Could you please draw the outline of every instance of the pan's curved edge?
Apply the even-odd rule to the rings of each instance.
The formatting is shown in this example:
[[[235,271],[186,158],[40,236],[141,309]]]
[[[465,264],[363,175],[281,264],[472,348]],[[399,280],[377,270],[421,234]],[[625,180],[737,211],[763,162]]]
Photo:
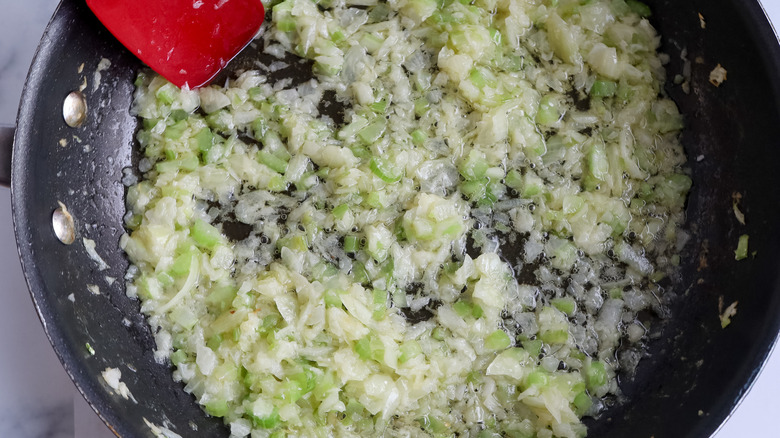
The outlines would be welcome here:
[[[154,436],[146,422],[166,427],[184,436],[191,435],[193,430],[209,436],[227,436],[227,431],[220,420],[205,416],[193,397],[183,391],[183,384],[173,381],[169,365],[157,362],[154,356],[155,338],[139,309],[139,303],[125,295],[124,278],[129,263],[118,245],[123,232],[125,169],[132,166],[133,142],[137,121],[129,112],[134,88],[133,81],[141,64],[101,27],[82,0],[63,0],[54,13],[33,60],[20,102],[12,166],[11,203],[19,255],[34,305],[49,340],[67,373],[92,408],[116,435],[127,437]],[[51,227],[51,214],[60,201],[66,204],[76,223],[76,242],[69,246],[58,243]],[[70,128],[62,120],[62,101],[69,92],[80,89],[87,100],[88,116],[82,127]],[[108,368],[119,369],[135,400],[125,400],[99,376]],[[103,269],[88,255],[84,239],[91,239],[109,268]],[[88,292],[87,286],[95,286],[96,294]]]

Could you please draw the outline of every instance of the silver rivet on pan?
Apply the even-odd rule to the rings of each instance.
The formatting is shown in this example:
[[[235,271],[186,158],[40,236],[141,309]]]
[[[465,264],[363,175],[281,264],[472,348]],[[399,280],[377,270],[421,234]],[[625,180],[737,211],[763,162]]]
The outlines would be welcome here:
[[[73,219],[71,215],[68,211],[65,205],[60,202],[60,207],[55,210],[52,216],[52,225],[55,235],[63,244],[68,245],[72,244],[75,240],[75,227]]]
[[[86,101],[83,95],[80,91],[73,91],[66,96],[63,105],[63,117],[66,123],[71,127],[79,127],[86,120],[87,112],[87,108]]]

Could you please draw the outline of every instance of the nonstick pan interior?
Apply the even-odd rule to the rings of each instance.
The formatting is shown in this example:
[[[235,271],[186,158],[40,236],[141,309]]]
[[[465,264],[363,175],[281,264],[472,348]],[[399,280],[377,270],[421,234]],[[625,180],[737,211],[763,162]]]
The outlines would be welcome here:
[[[774,229],[780,197],[773,170],[777,161],[780,93],[774,79],[780,76],[778,43],[757,3],[737,0],[684,1],[658,0],[650,3],[654,11],[653,21],[664,37],[664,51],[670,55],[669,76],[683,72],[683,48],[692,67],[690,95],[673,85],[668,90],[686,115],[687,129],[682,139],[690,160],[695,185],[688,203],[688,227],[692,237],[683,254],[683,282],[674,288],[672,316],[666,325],[657,325],[646,356],[634,376],[620,376],[627,400],[589,423],[592,437],[648,437],[709,436],[745,392],[775,340],[780,322],[777,261],[780,254],[780,239]],[[129,113],[134,77],[142,66],[101,27],[81,1],[65,1],[59,8],[43,38],[24,91],[19,116],[13,162],[12,200],[19,251],[32,295],[49,338],[69,374],[102,418],[121,436],[152,436],[147,422],[169,428],[183,436],[228,436],[220,420],[207,417],[180,385],[172,381],[168,365],[155,363],[153,337],[140,312],[138,302],[125,297],[123,279],[129,263],[117,245],[122,232],[126,170],[137,160],[132,148],[137,122]],[[83,126],[70,129],[61,118],[63,97],[83,86],[89,114]],[[52,231],[51,217],[61,201],[75,218],[76,242],[68,246],[59,242]],[[99,376],[108,367],[117,368],[137,402],[122,399]],[[739,299],[738,315],[726,330],[720,328],[718,304],[721,298],[727,304]],[[733,251],[740,234],[749,234],[754,257],[736,263]],[[747,226],[737,222],[730,208],[734,191],[742,194]],[[708,83],[709,72],[719,63],[728,69],[728,80],[718,88]],[[109,267],[102,271],[85,250],[84,238],[95,241],[96,250]],[[102,58],[110,60],[110,66],[95,76]],[[97,286],[100,294],[92,294],[87,285]],[[699,13],[706,19],[706,29],[701,28]]]

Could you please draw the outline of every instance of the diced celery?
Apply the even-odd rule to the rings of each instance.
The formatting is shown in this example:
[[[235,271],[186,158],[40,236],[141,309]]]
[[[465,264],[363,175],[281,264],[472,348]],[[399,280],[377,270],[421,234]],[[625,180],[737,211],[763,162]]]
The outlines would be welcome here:
[[[446,329],[441,327],[435,327],[431,332],[431,337],[436,340],[441,341],[442,341],[447,338],[446,337],[447,333],[446,334]]]
[[[562,312],[552,307],[545,307],[538,313],[539,336],[542,341],[548,344],[562,344],[567,342],[568,338],[568,322]]]
[[[594,142],[591,147],[586,156],[586,162],[588,173],[585,183],[587,188],[590,190],[594,189],[599,183],[604,181],[609,173],[609,164],[603,143],[599,142]]]
[[[281,421],[279,414],[276,407],[274,407],[272,412],[270,415],[263,417],[258,417],[254,415],[250,414],[250,418],[251,418],[254,426],[258,428],[268,429],[272,429],[278,426]]]
[[[342,302],[340,296],[340,291],[332,289],[327,289],[323,296],[326,307],[335,307],[339,308],[342,307]]]
[[[212,148],[214,140],[214,136],[211,130],[207,127],[200,130],[196,135],[195,133],[194,139],[197,145],[198,150],[204,153],[208,152]]]
[[[390,161],[380,157],[372,157],[369,163],[369,167],[374,174],[382,180],[388,183],[399,181],[404,174],[396,168]]]
[[[375,102],[370,105],[371,110],[375,112],[380,114],[384,114],[386,112],[387,106],[388,104],[387,99],[382,99],[380,100]]]
[[[611,97],[615,95],[618,89],[618,86],[616,82],[607,80],[596,80],[590,90],[590,96],[595,97]]]
[[[267,187],[269,191],[276,192],[280,192],[285,191],[288,187],[287,183],[282,175],[276,174],[269,181]]]
[[[383,117],[378,117],[373,121],[363,128],[357,133],[358,137],[366,144],[371,144],[377,141],[384,133],[386,129],[387,125],[387,120]]]
[[[155,92],[155,96],[160,103],[167,105],[169,105],[174,102],[178,96],[179,92],[178,88],[174,85],[170,83],[167,83],[162,86]]]
[[[744,234],[739,237],[737,249],[735,251],[735,260],[742,260],[748,257],[748,245],[749,235]]]
[[[344,238],[344,243],[343,248],[345,252],[349,253],[353,253],[357,252],[358,248],[359,240],[356,235],[345,235]]]
[[[430,108],[430,102],[424,97],[420,97],[414,101],[415,116],[421,117],[427,113]]]
[[[200,247],[211,250],[221,241],[221,233],[212,225],[198,218],[191,227],[190,232],[191,236],[197,245]]]
[[[604,363],[600,361],[591,361],[590,364],[586,363],[585,370],[585,379],[588,389],[592,391],[606,384],[608,380]]]
[[[436,417],[432,415],[425,415],[421,419],[417,420],[421,423],[422,428],[432,433],[436,436],[447,434],[449,430],[446,424]]]
[[[577,394],[574,399],[572,403],[574,405],[576,414],[581,417],[588,411],[593,404],[591,397],[584,391]]]
[[[537,358],[541,353],[542,341],[538,339],[533,340],[526,340],[522,342],[523,349],[527,351],[533,358]]]
[[[644,3],[637,0],[626,0],[626,3],[632,11],[636,13],[643,18],[647,18],[651,16],[652,12],[650,7]]]
[[[339,131],[338,136],[341,139],[347,139],[355,135],[369,124],[368,120],[366,118],[359,116],[355,116],[352,120],[352,122],[347,125]]]
[[[399,362],[404,363],[422,354],[422,349],[419,343],[415,340],[411,340],[403,343],[400,347],[400,351]]]
[[[416,129],[411,133],[412,141],[416,146],[420,146],[424,145],[428,138],[426,134],[422,130],[418,129]]]
[[[282,174],[286,172],[288,164],[288,162],[280,158],[275,155],[270,153],[265,150],[260,150],[257,154],[257,158],[259,162],[265,165],[271,169],[277,172]]]
[[[223,340],[223,338],[221,334],[216,334],[214,335],[208,339],[206,343],[207,347],[215,351],[218,349],[221,344]]]
[[[192,155],[188,155],[185,157],[180,159],[160,162],[155,165],[155,170],[160,173],[173,172],[181,170],[194,171],[198,168],[200,162],[197,156]]]
[[[177,366],[181,363],[187,360],[187,355],[185,351],[181,350],[177,350],[172,353],[171,353],[170,357],[171,363]]]
[[[533,371],[528,374],[525,379],[525,386],[528,387],[534,386],[543,387],[547,385],[549,380],[548,375],[544,371],[540,371],[536,370],[538,371]]]
[[[359,284],[364,284],[369,282],[370,278],[368,273],[363,263],[359,261],[355,261],[353,264],[351,273],[353,278],[353,281]]]
[[[460,164],[460,174],[467,180],[476,180],[484,178],[489,166],[484,156],[475,150],[472,150],[465,161]]]
[[[215,307],[221,312],[222,312],[228,309],[235,298],[238,290],[231,284],[224,284],[222,285],[216,285],[211,288],[211,291],[206,298],[206,302]]]
[[[482,199],[486,197],[487,191],[487,187],[488,179],[484,178],[479,180],[470,180],[462,183],[460,187],[463,194],[473,201],[477,201]]]
[[[576,307],[576,303],[573,297],[563,297],[561,298],[556,298],[551,300],[551,304],[556,308],[562,312],[570,316],[574,314]]]
[[[468,302],[464,301],[458,301],[453,304],[453,309],[460,317],[465,318],[471,315],[471,306]]]
[[[214,400],[207,403],[203,406],[208,414],[215,417],[224,417],[229,411],[228,403],[224,400]]]
[[[558,122],[561,117],[561,114],[555,99],[550,95],[546,95],[541,99],[536,116],[536,123],[546,126],[550,126]]]
[[[370,340],[368,336],[366,336],[357,341],[354,346],[354,350],[362,360],[367,360],[370,358],[371,354]]]
[[[523,179],[522,175],[519,171],[515,169],[511,169],[507,174],[504,180],[506,186],[511,188],[519,192],[523,186]]]
[[[175,258],[169,270],[169,272],[173,277],[177,278],[186,277],[189,273],[192,261],[192,258],[198,256],[198,251],[194,248],[189,248],[183,252]]]
[[[332,210],[332,213],[336,219],[341,220],[344,216],[349,210],[349,206],[346,204],[341,204],[337,206]]]
[[[368,52],[373,54],[381,48],[384,42],[383,38],[380,37],[372,33],[364,33],[360,39],[359,44],[365,48]]]
[[[383,320],[387,313],[387,292],[383,290],[379,289],[374,289],[372,294],[373,298],[373,309],[372,318],[377,321]]]
[[[164,135],[165,138],[173,140],[178,140],[182,135],[186,128],[187,129],[188,125],[186,120],[181,120],[171,125],[167,126]]]
[[[512,345],[512,341],[505,331],[499,329],[489,334],[485,340],[485,347],[490,350],[499,350],[507,348]]]
[[[182,109],[174,109],[176,110],[172,110],[170,114],[170,118],[175,122],[179,122],[184,120],[188,118],[190,114],[186,111]]]

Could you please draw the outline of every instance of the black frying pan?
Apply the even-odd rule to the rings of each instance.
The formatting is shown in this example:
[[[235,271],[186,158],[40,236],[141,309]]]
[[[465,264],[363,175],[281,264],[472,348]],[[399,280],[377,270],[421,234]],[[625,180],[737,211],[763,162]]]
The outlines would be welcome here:
[[[744,395],[773,346],[780,327],[780,234],[776,232],[780,207],[780,185],[775,181],[780,154],[780,46],[756,0],[648,0],[655,13],[652,19],[664,38],[664,52],[671,54],[670,77],[682,71],[681,49],[686,48],[692,63],[691,94],[670,86],[668,90],[686,116],[688,126],[683,136],[695,183],[687,205],[689,230],[693,237],[683,253],[683,284],[674,287],[671,320],[655,325],[645,358],[634,375],[620,375],[626,399],[595,420],[587,420],[592,437],[695,437],[711,435]],[[63,365],[87,400],[115,433],[125,437],[152,436],[144,419],[185,436],[228,436],[221,420],[207,417],[179,384],[172,382],[169,366],[155,363],[153,338],[139,310],[139,303],[126,297],[121,280],[129,264],[118,245],[124,211],[123,170],[138,162],[132,146],[137,122],[129,113],[135,74],[143,66],[108,34],[80,0],[64,0],[43,36],[24,90],[17,122],[12,167],[9,163],[10,136],[0,129],[0,182],[11,180],[13,216],[20,255],[31,293],[45,330]],[[70,128],[62,121],[62,99],[87,79],[88,118],[80,128]],[[52,214],[61,200],[75,217],[77,240],[69,247],[59,242],[52,231]],[[125,400],[111,392],[99,374],[107,367],[119,368],[137,403]],[[735,262],[733,249],[740,234],[747,233],[756,258]],[[718,301],[728,304],[739,299],[738,314],[726,330],[720,328]],[[81,238],[91,238],[110,267],[101,272],[85,250]],[[748,225],[739,225],[731,210],[732,192],[741,192]],[[708,83],[709,73],[718,63],[728,68],[728,80],[718,88]],[[109,59],[112,65],[102,73],[101,85],[93,91],[94,72],[101,58]],[[99,286],[100,296],[86,292],[87,283]],[[698,12],[706,18],[706,30],[701,28]],[[86,347],[87,342],[96,350],[93,357]],[[66,298],[74,292],[75,303]]]

